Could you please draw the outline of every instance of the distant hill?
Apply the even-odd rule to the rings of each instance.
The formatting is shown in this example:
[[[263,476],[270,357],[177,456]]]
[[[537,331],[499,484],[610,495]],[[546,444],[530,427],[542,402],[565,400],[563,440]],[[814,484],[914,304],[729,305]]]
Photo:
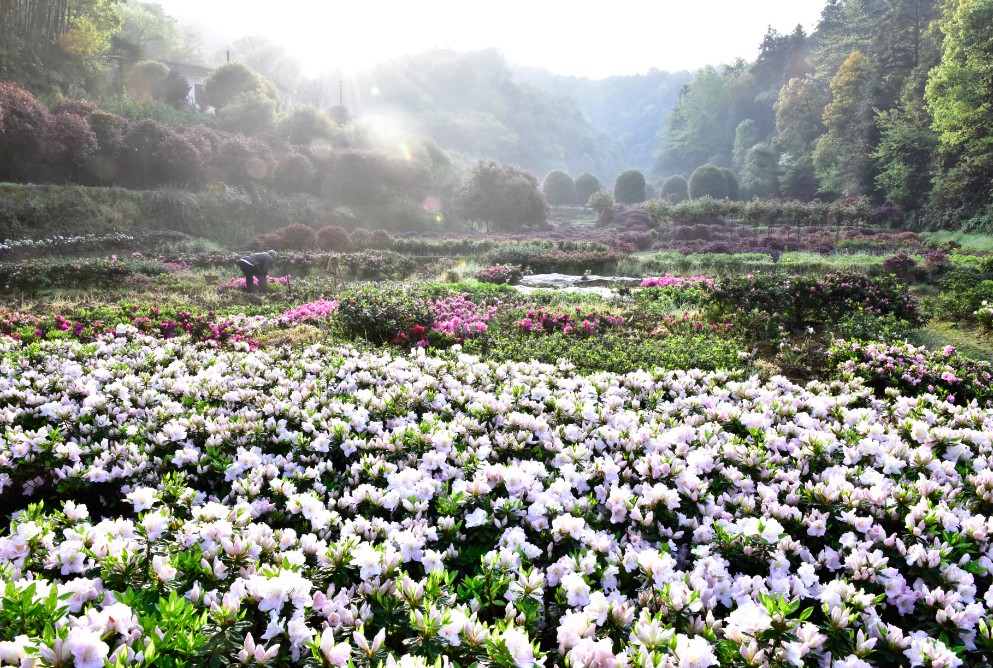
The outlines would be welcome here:
[[[491,49],[464,53],[447,50],[433,50],[375,66],[355,82],[356,98],[353,111],[357,116],[384,115],[406,129],[432,138],[439,146],[468,161],[486,157],[526,168],[541,178],[550,171],[560,168],[574,175],[588,170],[607,182],[632,162],[611,132],[620,130],[630,144],[653,137],[662,121],[649,133],[642,127],[627,127],[623,121],[595,122],[592,114],[579,104],[566,88],[554,89],[519,78],[498,51]],[[640,108],[659,105],[654,98],[635,102],[633,93],[625,98],[624,103],[638,104]],[[616,111],[623,112],[624,104],[619,104]],[[606,110],[596,115],[606,119]]]
[[[653,163],[653,153],[659,149],[659,134],[666,117],[676,102],[682,89],[693,79],[691,72],[666,72],[653,69],[644,75],[614,76],[598,80],[555,75],[541,68],[515,68],[515,74],[518,80],[552,93],[566,96],[574,100],[596,129],[610,137],[616,145],[625,168],[636,168],[650,175]]]

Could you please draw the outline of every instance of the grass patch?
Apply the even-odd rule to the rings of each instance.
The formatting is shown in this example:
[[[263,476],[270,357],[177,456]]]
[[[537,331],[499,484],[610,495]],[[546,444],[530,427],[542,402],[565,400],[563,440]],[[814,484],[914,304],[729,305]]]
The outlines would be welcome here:
[[[972,359],[986,361],[993,361],[993,340],[983,334],[977,329],[964,327],[955,323],[934,320],[924,328],[916,331],[908,337],[908,341],[917,346],[923,346],[932,350],[940,350],[946,346],[951,345],[963,356]]]

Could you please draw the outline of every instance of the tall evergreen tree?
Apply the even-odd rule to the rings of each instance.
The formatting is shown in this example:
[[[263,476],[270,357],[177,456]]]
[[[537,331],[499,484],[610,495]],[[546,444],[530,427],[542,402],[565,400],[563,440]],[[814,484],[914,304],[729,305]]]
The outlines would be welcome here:
[[[926,91],[928,107],[934,118],[934,128],[939,134],[943,163],[950,166],[940,173],[936,185],[936,206],[950,218],[960,220],[979,217],[993,230],[993,27],[993,0],[959,0],[950,6],[942,25],[945,38],[941,64],[932,72]]]

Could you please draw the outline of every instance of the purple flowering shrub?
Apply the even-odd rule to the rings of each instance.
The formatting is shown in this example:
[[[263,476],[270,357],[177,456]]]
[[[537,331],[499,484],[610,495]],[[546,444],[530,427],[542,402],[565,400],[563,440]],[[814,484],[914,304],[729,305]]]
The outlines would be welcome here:
[[[222,294],[238,291],[246,291],[247,279],[243,277],[241,278],[230,278],[227,283],[217,286],[217,291]],[[266,278],[269,285],[280,285],[285,286],[291,283],[292,276],[286,275],[275,277],[271,276]]]
[[[466,292],[459,295],[429,300],[427,305],[433,319],[430,329],[432,333],[438,335],[437,341],[450,340],[457,343],[487,331],[490,321],[505,311],[508,305],[499,300],[487,304],[474,302]]]
[[[836,374],[844,378],[860,378],[880,396],[885,396],[888,391],[911,397],[929,393],[951,403],[966,404],[974,400],[984,407],[993,404],[993,366],[988,362],[974,360],[958,355],[953,347],[947,346],[939,352],[907,344],[893,345],[869,342],[836,340],[827,351],[828,360],[836,369]]]
[[[487,268],[478,270],[474,276],[476,280],[486,283],[499,284],[515,284],[520,281],[523,275],[521,267],[513,265],[494,265]]]
[[[644,288],[680,288],[685,286],[700,285],[709,287],[713,285],[713,279],[707,276],[692,276],[686,277],[667,274],[663,276],[645,278],[639,285]]]
[[[312,302],[308,302],[282,313],[277,319],[281,323],[293,325],[307,323],[323,323],[329,321],[337,309],[338,304],[337,300],[326,300],[322,299]]]
[[[624,317],[584,310],[581,306],[571,309],[539,307],[525,310],[520,318],[514,320],[514,325],[521,333],[530,334],[544,334],[559,333],[581,337],[587,337],[624,325]]]
[[[114,336],[120,325],[129,325],[139,332],[167,339],[186,335],[196,342],[206,342],[218,347],[246,347],[253,350],[259,344],[251,335],[251,329],[244,317],[224,318],[212,312],[201,312],[175,307],[162,308],[121,302],[117,305],[78,310],[65,316],[58,314],[37,315],[19,312],[4,308],[0,310],[0,336],[27,343],[38,341],[68,339],[91,343],[101,337]]]

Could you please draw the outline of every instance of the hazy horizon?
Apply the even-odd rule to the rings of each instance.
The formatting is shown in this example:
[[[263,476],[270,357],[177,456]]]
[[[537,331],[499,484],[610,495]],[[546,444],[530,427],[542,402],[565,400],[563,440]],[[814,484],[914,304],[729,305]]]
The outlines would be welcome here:
[[[504,1],[499,12],[480,12],[478,5],[450,0],[416,3],[376,0],[346,7],[303,0],[285,0],[274,15],[271,4],[250,0],[158,0],[158,4],[184,24],[192,25],[203,38],[204,53],[209,58],[243,36],[265,36],[299,58],[308,76],[332,69],[359,70],[389,59],[437,48],[467,51],[496,47],[512,65],[543,68],[555,74],[599,79],[610,76],[642,74],[653,69],[673,72],[734,62],[737,58],[753,61],[768,26],[789,33],[799,24],[809,33],[815,26],[826,0],[703,0],[680,6],[645,6],[631,0],[611,3],[607,11],[584,11],[578,4],[561,2],[527,3],[517,0]]]

